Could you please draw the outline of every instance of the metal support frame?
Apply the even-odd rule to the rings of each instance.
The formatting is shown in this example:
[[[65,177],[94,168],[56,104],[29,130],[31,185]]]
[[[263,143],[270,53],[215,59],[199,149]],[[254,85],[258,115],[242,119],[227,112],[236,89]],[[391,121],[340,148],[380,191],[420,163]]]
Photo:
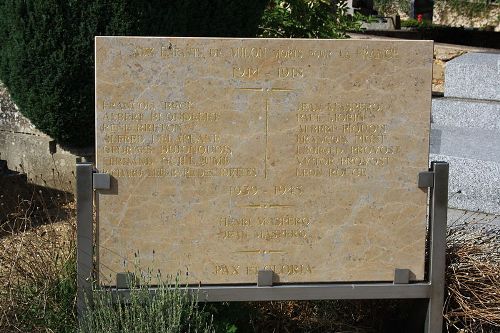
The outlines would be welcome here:
[[[259,287],[268,287],[273,285],[273,280],[274,272],[271,270],[259,270],[258,272],[257,285]]]
[[[219,285],[187,287],[188,292],[197,295],[199,301],[215,302],[220,301],[262,301],[295,300],[396,299],[419,299],[426,300],[427,309],[424,333],[442,333],[443,318],[442,313],[444,299],[446,234],[447,219],[449,165],[445,162],[432,162],[429,171],[420,173],[418,179],[418,187],[425,189],[430,187],[429,224],[428,238],[429,244],[428,271],[428,281],[412,283],[409,281],[411,272],[406,269],[396,269],[394,283],[342,283],[273,285],[273,271],[259,271],[257,285]],[[85,294],[90,300],[91,281],[93,270],[92,202],[93,195],[92,164],[78,164],[77,168],[78,274],[78,310],[79,316],[85,313]],[[128,289],[116,288],[110,291],[124,300],[128,299],[130,291]],[[98,189],[106,189],[107,178],[97,173],[97,178],[94,183]],[[154,288],[150,288],[151,294],[156,292]]]
[[[429,213],[430,217],[429,236],[429,246],[430,250],[428,271],[431,288],[431,295],[428,306],[425,326],[428,333],[441,332],[443,323],[443,315],[442,313],[444,301],[445,274],[446,264],[446,246],[447,224],[448,196],[449,164],[445,162],[431,162],[431,170],[434,174],[434,181],[430,196],[430,208]]]
[[[87,301],[91,303],[92,293],[93,267],[93,251],[94,247],[93,226],[93,194],[92,181],[93,165],[88,163],[77,163],[76,168],[76,189],[77,211],[77,307],[79,319],[85,315],[86,305]]]

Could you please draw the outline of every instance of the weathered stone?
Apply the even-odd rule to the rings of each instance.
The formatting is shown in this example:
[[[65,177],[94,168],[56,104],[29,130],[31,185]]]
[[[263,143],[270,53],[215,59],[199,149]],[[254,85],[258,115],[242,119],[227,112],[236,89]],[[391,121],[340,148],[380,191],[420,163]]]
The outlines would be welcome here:
[[[500,103],[496,102],[488,101],[447,98],[434,98],[432,101],[432,123],[439,126],[460,127],[470,129],[481,129],[497,131],[500,133]]]
[[[467,52],[463,48],[468,49],[471,47],[460,46],[454,45],[456,46],[452,46],[445,44],[435,44],[434,47],[434,59],[437,60],[444,62],[447,62]]]
[[[500,141],[500,133],[495,131],[481,129],[481,130],[471,128],[471,129],[455,127],[437,126],[433,124],[431,134],[431,153],[473,159],[480,161],[491,161],[500,163],[500,145],[496,144]]]
[[[410,269],[417,280],[424,278],[427,194],[417,187],[417,175],[428,167],[432,43],[426,41],[322,40],[96,37],[96,160],[98,171],[112,174],[111,190],[99,193],[99,259],[100,283],[114,285],[117,272],[134,271],[135,265],[165,274],[181,273],[191,283],[256,283],[258,270],[272,270],[279,282],[392,281],[395,268]]]
[[[80,149],[71,151],[55,145],[53,139],[39,130],[25,117],[20,113],[17,107],[12,100],[5,86],[0,81],[0,159],[6,160],[10,169],[27,175],[29,182],[35,184],[72,193],[74,192],[75,178],[75,160],[77,156],[82,155],[88,156],[93,154],[92,149]],[[54,149],[50,150],[51,144]]]
[[[450,162],[450,191],[454,192],[450,198],[449,206],[455,208],[490,213],[500,214],[500,206],[498,202],[498,192],[499,182],[498,171],[500,167],[500,109],[500,102],[467,99],[445,98],[435,98],[432,102],[431,160],[438,158]]]
[[[449,97],[492,100],[500,101],[500,54],[486,53],[467,53],[446,63],[445,78],[445,83],[444,96]]]
[[[443,161],[450,163],[449,200],[449,207],[492,214],[500,214],[500,164],[493,161],[481,161],[476,159],[444,155],[433,154],[429,155],[432,160]]]

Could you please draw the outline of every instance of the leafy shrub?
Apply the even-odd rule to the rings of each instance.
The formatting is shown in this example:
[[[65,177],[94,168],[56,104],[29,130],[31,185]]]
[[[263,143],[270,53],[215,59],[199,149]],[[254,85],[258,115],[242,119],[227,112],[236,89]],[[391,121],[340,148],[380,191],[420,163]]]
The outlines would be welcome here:
[[[346,38],[346,30],[360,30],[359,17],[353,18],[347,15],[346,1],[314,0],[272,0],[264,13],[260,29],[260,35],[263,37],[280,37],[303,38]]]
[[[226,0],[173,0],[169,1],[155,0],[140,1],[128,0],[2,0],[0,6],[0,77],[8,87],[12,96],[23,114],[29,118],[38,128],[66,146],[86,146],[94,144],[94,95],[93,40],[96,35],[190,36],[251,37],[258,35],[265,37],[343,38],[346,30],[359,30],[358,20],[347,17],[345,1],[315,0],[262,0],[248,1]]]
[[[409,19],[407,20],[403,20],[401,21],[401,25],[402,27],[413,28],[429,28],[433,26],[432,23],[426,20],[424,20],[421,22],[415,19]]]
[[[379,13],[386,15],[393,15],[397,14],[401,12],[409,14],[410,8],[410,1],[406,0],[374,0],[374,6]]]
[[[479,18],[484,18],[500,4],[500,0],[477,0],[473,1],[463,0],[435,0],[435,8],[444,11],[451,11],[451,12],[459,15],[464,16],[470,19]],[[497,18],[497,23],[499,22],[500,18]]]
[[[226,36],[254,36],[267,0],[247,1],[225,0],[176,0],[168,1],[154,0],[144,1],[122,0],[2,0],[0,4],[0,77],[9,88],[12,96],[22,112],[41,130],[55,138],[59,143],[71,146],[84,146],[92,144],[94,136],[94,107],[93,40],[96,35]]]

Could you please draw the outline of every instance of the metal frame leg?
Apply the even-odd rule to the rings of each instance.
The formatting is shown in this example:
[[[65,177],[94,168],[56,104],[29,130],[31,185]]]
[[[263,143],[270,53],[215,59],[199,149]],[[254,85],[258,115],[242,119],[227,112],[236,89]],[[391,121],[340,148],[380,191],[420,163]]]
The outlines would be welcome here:
[[[429,228],[429,282],[404,284],[392,283],[336,284],[291,285],[279,286],[216,286],[188,287],[189,291],[197,294],[200,301],[254,301],[273,300],[366,299],[384,299],[388,298],[401,299],[421,299],[427,303],[427,309],[424,333],[441,333],[443,325],[443,313],[445,276],[446,262],[446,247],[449,167],[447,162],[432,162],[430,171],[422,173],[419,177],[419,188],[431,187],[430,195]],[[79,319],[85,314],[86,306],[86,298],[91,302],[92,290],[93,266],[93,222],[92,218],[93,196],[93,164],[77,164],[77,228],[78,298],[77,302]],[[109,187],[109,180],[104,177],[97,177],[94,184],[97,189],[104,189]],[[126,299],[130,291],[126,289],[113,289],[112,293],[119,294]],[[155,288],[149,289],[154,294]]]
[[[93,165],[86,163],[76,164],[76,191],[77,223],[77,302],[78,318],[83,318],[86,310],[87,300],[91,302],[92,290],[93,264],[93,192],[92,181]]]
[[[431,287],[431,296],[429,300],[426,319],[425,328],[425,333],[442,333],[443,321],[444,290],[445,284],[446,254],[447,218],[448,200],[448,189],[449,167],[448,163],[444,162],[431,162],[431,169],[434,173],[434,180],[431,192],[430,219],[430,239],[429,276],[429,280]]]

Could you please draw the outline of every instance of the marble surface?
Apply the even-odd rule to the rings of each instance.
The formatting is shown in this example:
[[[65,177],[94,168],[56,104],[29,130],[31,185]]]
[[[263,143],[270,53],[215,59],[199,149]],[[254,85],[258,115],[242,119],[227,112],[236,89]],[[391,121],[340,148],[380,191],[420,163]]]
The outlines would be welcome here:
[[[178,274],[189,283],[215,284],[226,283],[256,283],[258,269],[274,270],[275,282],[393,281],[395,267],[411,269],[413,279],[422,280],[424,276],[427,193],[417,188],[417,175],[428,168],[432,65],[432,41],[326,40],[181,38],[96,37],[96,164],[98,171],[112,174],[112,189],[98,194],[98,260],[101,285],[114,285],[117,272],[142,270],[167,275]]]

